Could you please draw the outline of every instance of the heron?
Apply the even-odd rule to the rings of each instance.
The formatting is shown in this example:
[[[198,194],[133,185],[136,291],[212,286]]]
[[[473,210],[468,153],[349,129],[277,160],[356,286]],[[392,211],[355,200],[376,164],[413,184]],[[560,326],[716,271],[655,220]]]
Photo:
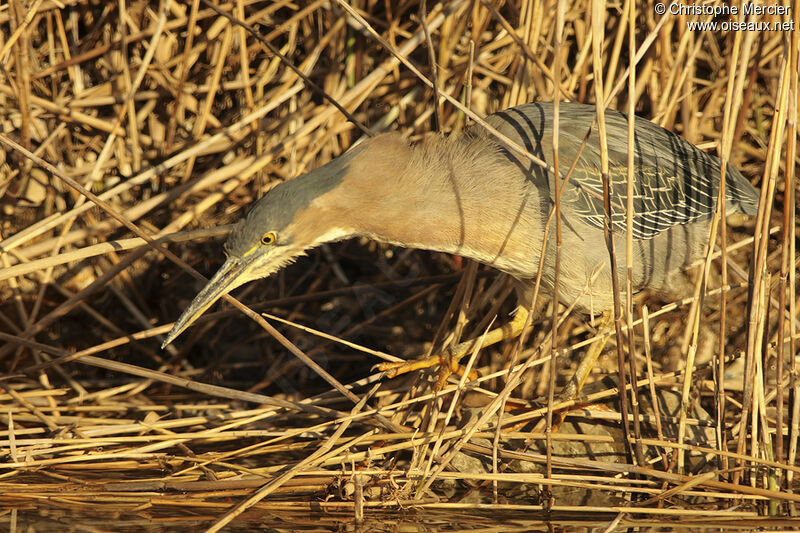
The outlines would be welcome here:
[[[526,322],[537,276],[544,294],[557,294],[560,302],[583,314],[609,316],[614,304],[611,258],[604,241],[605,212],[601,168],[601,144],[597,128],[595,106],[575,103],[559,103],[559,158],[563,167],[574,166],[568,179],[553,174],[553,103],[529,103],[488,115],[486,123],[549,165],[542,166],[508,147],[479,123],[447,135],[433,135],[413,144],[397,133],[384,133],[366,140],[319,168],[275,186],[253,204],[246,216],[236,224],[224,246],[227,259],[176,321],[163,344],[168,345],[220,297],[247,282],[272,275],[318,245],[361,236],[392,245],[450,253],[475,260],[512,276],[519,306],[509,324],[485,335],[484,346],[521,334]],[[683,270],[705,253],[720,186],[721,161],[683,138],[643,118],[634,117],[633,150],[632,291],[651,290],[668,293]],[[616,249],[626,249],[628,116],[609,109],[605,115],[609,164],[610,228]],[[730,164],[726,168],[725,198],[727,213],[756,214],[759,194],[744,175]],[[475,345],[467,340],[431,358],[379,365],[391,376],[437,364],[450,368]],[[554,204],[556,187],[564,185],[560,203],[562,242],[557,292],[555,288],[556,240],[554,230],[545,241],[545,226]],[[603,345],[585,356],[568,388],[572,397],[578,393]],[[621,280],[626,277],[625,253],[617,254],[615,267]]]

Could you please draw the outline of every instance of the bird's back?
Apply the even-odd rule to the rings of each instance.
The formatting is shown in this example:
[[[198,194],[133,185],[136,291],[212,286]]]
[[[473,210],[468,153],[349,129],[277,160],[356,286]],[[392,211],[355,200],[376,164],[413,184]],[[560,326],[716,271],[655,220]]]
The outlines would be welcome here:
[[[634,238],[650,238],[672,226],[710,218],[714,212],[719,188],[720,160],[696,147],[681,137],[645,119],[637,117],[635,124]],[[578,163],[565,191],[565,206],[593,226],[601,228],[604,215],[600,169],[600,146],[595,119],[595,106],[561,102],[559,137],[561,174],[565,174],[578,154]],[[552,141],[553,103],[531,103],[508,109],[491,115],[488,122],[552,166],[553,156]],[[615,231],[625,231],[625,216],[627,177],[627,114],[612,110],[606,110],[606,123],[612,192],[612,214]],[[758,192],[737,169],[729,164],[726,173],[726,213],[756,214],[758,202]],[[552,190],[553,184],[552,176],[539,167],[515,154],[514,158],[527,168],[537,187]],[[591,132],[585,146],[580,147],[591,127]]]
[[[708,230],[716,205],[720,180],[720,159],[700,150],[684,139],[645,119],[636,118],[635,129],[633,223],[635,287],[662,290],[670,283],[671,275],[698,257],[708,241]],[[604,207],[600,162],[600,146],[594,105],[560,103],[559,153],[560,172],[564,177],[577,156],[577,162],[562,196],[562,223],[567,261],[562,261],[560,292],[566,300],[578,298],[580,308],[596,310],[611,307],[610,268],[605,269],[590,290],[590,297],[585,295],[592,271],[601,263],[610,264],[603,240]],[[486,119],[492,126],[549,164],[553,163],[552,131],[553,107],[551,103],[531,103],[495,113]],[[612,226],[618,246],[617,264],[621,274],[625,261],[627,178],[627,115],[608,109],[606,116],[612,210]],[[533,208],[545,219],[553,205],[555,188],[552,174],[494,140],[500,153],[533,188],[538,199]],[[759,193],[738,170],[729,164],[726,173],[726,213],[756,214]],[[552,280],[553,252],[551,239],[545,261],[544,281]]]

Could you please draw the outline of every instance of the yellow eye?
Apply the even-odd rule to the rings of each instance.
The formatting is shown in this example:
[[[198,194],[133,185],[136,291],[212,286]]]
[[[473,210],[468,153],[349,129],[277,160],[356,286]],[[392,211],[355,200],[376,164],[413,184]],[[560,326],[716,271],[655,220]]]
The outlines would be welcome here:
[[[261,237],[260,241],[262,245],[271,245],[275,243],[276,241],[276,234],[273,232],[268,232]]]

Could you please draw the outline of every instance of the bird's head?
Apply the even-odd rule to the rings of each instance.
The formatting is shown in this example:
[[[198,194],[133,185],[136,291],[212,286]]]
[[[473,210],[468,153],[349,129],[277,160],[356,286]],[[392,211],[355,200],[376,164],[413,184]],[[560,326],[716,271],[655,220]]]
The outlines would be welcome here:
[[[246,216],[237,223],[224,246],[227,259],[212,278],[184,311],[168,334],[162,346],[166,346],[222,296],[250,281],[268,276],[276,272],[310,249],[324,243],[345,239],[353,235],[354,231],[345,225],[346,219],[337,209],[334,199],[341,191],[343,181],[349,170],[351,161],[361,150],[357,147],[346,154],[309,173],[276,186],[255,203]]]

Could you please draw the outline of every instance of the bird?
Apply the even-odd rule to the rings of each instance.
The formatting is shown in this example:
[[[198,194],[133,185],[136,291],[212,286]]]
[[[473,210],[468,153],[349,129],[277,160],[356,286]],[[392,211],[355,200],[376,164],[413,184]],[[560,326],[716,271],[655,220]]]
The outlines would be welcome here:
[[[512,276],[519,306],[508,327],[495,329],[484,338],[483,346],[521,334],[531,303],[535,281],[540,273],[543,294],[555,294],[556,231],[550,231],[545,243],[545,226],[555,201],[556,185],[563,186],[560,201],[562,240],[557,293],[559,300],[584,315],[609,314],[614,304],[610,254],[604,243],[605,212],[601,168],[601,147],[594,105],[564,102],[559,104],[559,159],[562,168],[574,167],[568,179],[553,174],[553,103],[536,101],[490,114],[485,123],[549,165],[541,166],[510,148],[479,123],[447,135],[433,134],[414,144],[396,132],[382,133],[360,143],[323,166],[269,189],[234,227],[224,246],[227,259],[176,321],[162,346],[169,344],[220,297],[247,282],[272,275],[317,246],[360,236],[397,246],[437,251],[466,257]],[[669,292],[677,274],[704,254],[720,187],[721,161],[677,135],[641,117],[634,117],[633,226],[632,291]],[[622,111],[605,111],[612,238],[617,250],[625,250],[626,237],[628,118]],[[725,200],[727,213],[757,214],[759,191],[730,163],[726,170]],[[378,366],[390,376],[438,364],[451,367],[473,346],[469,340],[436,357]],[[594,361],[571,380],[571,395],[576,396]],[[621,280],[626,278],[626,253],[616,253],[616,268]]]

